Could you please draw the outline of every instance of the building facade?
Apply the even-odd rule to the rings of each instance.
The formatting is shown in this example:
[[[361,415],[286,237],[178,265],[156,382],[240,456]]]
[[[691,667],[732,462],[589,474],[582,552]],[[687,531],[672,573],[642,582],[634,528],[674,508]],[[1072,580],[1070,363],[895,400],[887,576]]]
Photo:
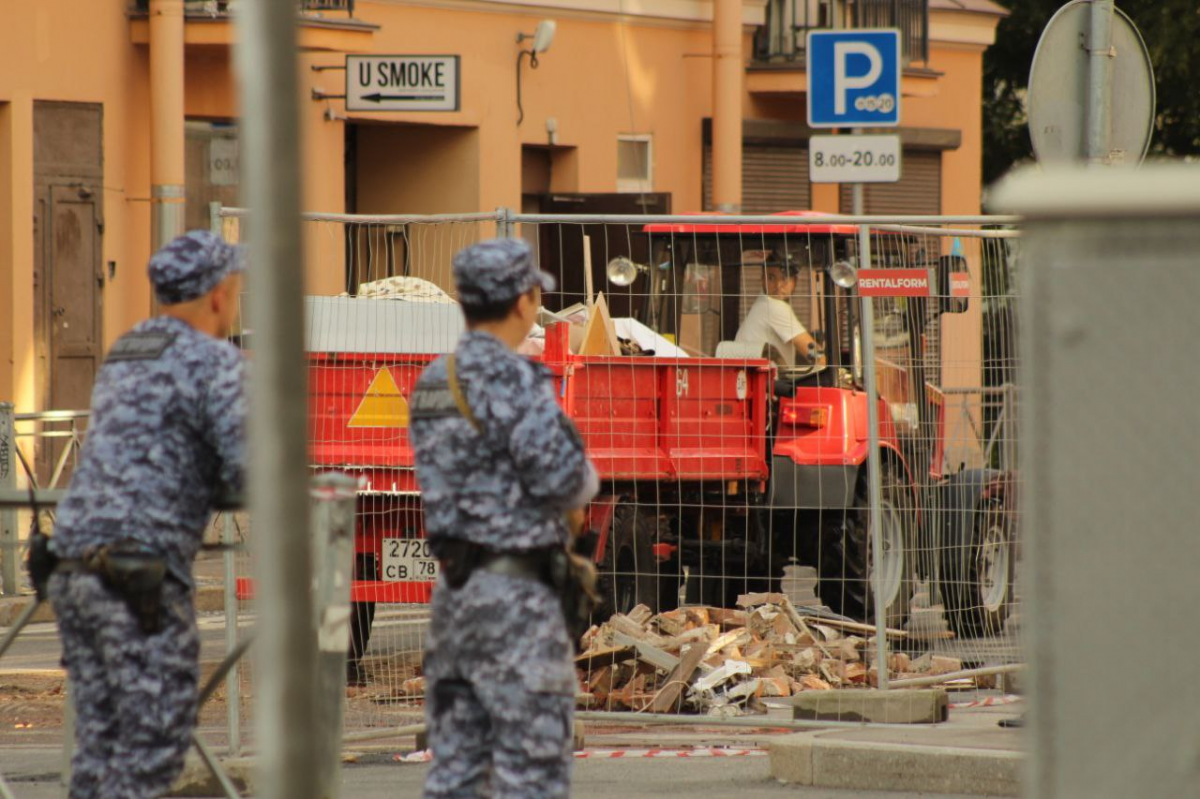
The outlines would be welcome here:
[[[298,0],[305,210],[369,213],[444,213],[495,209],[691,211],[712,206],[713,18],[713,0]],[[159,143],[151,123],[151,16],[156,13],[182,13],[185,227],[208,227],[210,202],[238,203],[236,0],[46,0],[3,5],[0,16],[0,399],[13,400],[19,411],[84,408],[105,347],[153,309],[144,269],[152,244],[152,158]],[[903,111],[904,176],[898,184],[870,186],[865,197],[868,212],[973,214],[981,208],[981,61],[1003,11],[988,0],[742,0],[734,6],[741,22],[742,209],[750,213],[802,208],[849,212],[848,190],[807,180],[804,36],[807,29],[837,25],[902,28],[904,40]],[[455,84],[449,110],[355,110],[346,101],[349,57],[374,55],[453,56]],[[347,284],[346,263],[309,263],[306,277],[312,293],[337,293]],[[529,38],[544,19],[557,24],[551,47],[531,62]]]

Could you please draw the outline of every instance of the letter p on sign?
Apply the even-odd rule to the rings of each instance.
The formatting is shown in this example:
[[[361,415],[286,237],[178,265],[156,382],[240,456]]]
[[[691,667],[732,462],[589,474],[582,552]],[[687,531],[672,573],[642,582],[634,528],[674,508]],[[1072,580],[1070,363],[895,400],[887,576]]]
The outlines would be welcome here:
[[[897,126],[900,121],[901,74],[900,33],[893,29],[858,29],[845,31],[810,31],[808,35],[808,122],[811,127]]]
[[[834,94],[835,114],[846,114],[847,94],[850,89],[866,89],[871,87],[883,71],[883,58],[874,47],[862,41],[838,41],[833,44],[835,65],[834,74]],[[847,62],[851,54],[862,55],[868,59],[869,67],[866,73],[853,77],[847,74]]]

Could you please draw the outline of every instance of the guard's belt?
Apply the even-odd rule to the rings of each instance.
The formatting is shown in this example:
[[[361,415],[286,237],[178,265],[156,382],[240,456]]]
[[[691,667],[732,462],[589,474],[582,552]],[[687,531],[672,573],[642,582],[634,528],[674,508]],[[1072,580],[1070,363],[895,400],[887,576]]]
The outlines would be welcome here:
[[[517,553],[490,553],[484,556],[477,569],[490,573],[544,582],[547,582],[547,569],[549,558],[549,553],[540,551]]]
[[[60,573],[88,573],[97,575],[108,589],[123,600],[137,620],[142,631],[150,636],[162,631],[162,586],[167,573],[166,560],[133,541],[122,541],[96,548],[82,558],[58,558],[53,571]]]
[[[54,568],[55,573],[72,573],[83,572],[94,573],[95,570],[89,566],[89,562],[83,559],[75,558],[58,558]]]
[[[466,583],[472,573],[478,570],[550,584],[549,566],[553,552],[550,548],[518,552],[495,552],[477,544],[458,539],[444,539],[434,542],[435,551],[440,563],[442,573],[451,587],[457,589]]]

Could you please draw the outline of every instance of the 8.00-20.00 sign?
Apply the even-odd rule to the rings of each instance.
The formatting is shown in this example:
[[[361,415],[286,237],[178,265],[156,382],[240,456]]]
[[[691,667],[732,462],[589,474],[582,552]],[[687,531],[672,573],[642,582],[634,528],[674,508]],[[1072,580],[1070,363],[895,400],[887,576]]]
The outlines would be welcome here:
[[[900,179],[901,167],[901,151],[899,137],[894,135],[838,135],[834,136],[811,136],[809,144],[809,158],[810,180],[815,183],[856,183],[895,182]]]
[[[869,150],[856,150],[849,153],[834,153],[827,155],[821,152],[815,152],[813,156],[815,166],[820,167],[826,166],[835,167],[869,167],[873,166],[888,167],[895,166],[897,162],[896,154],[884,152],[878,154]]]

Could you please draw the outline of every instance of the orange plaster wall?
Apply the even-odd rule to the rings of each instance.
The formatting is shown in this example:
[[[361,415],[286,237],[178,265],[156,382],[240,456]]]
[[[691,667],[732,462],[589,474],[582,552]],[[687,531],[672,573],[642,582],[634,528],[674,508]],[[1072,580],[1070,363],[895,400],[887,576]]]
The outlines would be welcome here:
[[[143,268],[149,254],[148,164],[144,164],[149,147],[145,95],[145,57],[130,45],[125,0],[57,0],[53,2],[28,3],[0,12],[0,153],[0,216],[0,315],[6,318],[0,340],[0,399],[15,399],[19,411],[33,411],[37,369],[34,359],[32,309],[34,304],[33,273],[33,198],[32,131],[34,100],[103,103],[104,213],[103,263],[117,262],[117,277],[106,286],[103,300],[105,345],[149,312],[148,285]]]
[[[982,52],[976,49],[940,48],[936,46],[931,47],[930,66],[944,73],[938,82],[938,93],[932,97],[906,97],[903,101],[903,124],[907,126],[958,129],[963,133],[960,148],[943,152],[942,169],[942,213],[948,215],[979,214],[981,207],[982,175]]]
[[[929,65],[945,74],[940,78],[938,95],[933,98],[905,98],[905,125],[961,129],[961,147],[942,153],[942,213],[948,215],[975,215],[981,213],[982,169],[982,51],[977,47],[933,46]],[[961,242],[972,278],[972,301],[966,313],[942,316],[941,385],[948,387],[976,387],[982,380],[979,343],[982,332],[982,304],[979,298],[982,274],[980,239],[962,238]],[[954,464],[961,462],[976,466],[980,453],[975,445],[964,440],[947,450],[947,458]],[[959,407],[948,409],[947,421],[951,429],[968,429]],[[947,237],[942,244],[948,253],[953,240]]]
[[[312,100],[313,88],[340,95],[344,87],[344,72],[312,72],[311,65],[341,65],[341,52],[305,52],[299,61],[304,210],[335,212],[344,210],[344,122],[410,125],[408,141],[419,141],[423,129],[434,142],[443,126],[454,126],[452,158],[420,163],[423,151],[395,152],[377,146],[359,211],[470,211],[520,207],[521,144],[547,144],[546,119],[556,118],[562,163],[572,174],[556,173],[556,188],[607,193],[616,189],[617,136],[623,132],[654,135],[654,190],[671,192],[678,212],[700,208],[702,120],[711,114],[711,38],[708,26],[683,23],[634,24],[545,9],[464,10],[359,0],[355,17],[380,26],[370,37],[370,50],[379,53],[457,53],[462,55],[461,111],[450,113],[347,113],[341,100]],[[30,409],[35,382],[32,360],[32,102],[40,98],[104,103],[104,262],[117,261],[117,276],[105,291],[105,344],[151,311],[145,269],[150,240],[147,48],[132,42],[126,0],[57,0],[25,4],[15,13],[0,12],[0,194],[0,308],[9,319],[0,324],[0,398],[16,397],[22,410]],[[980,111],[981,51],[934,46],[930,66],[944,73],[934,97],[905,98],[903,125],[963,129],[963,147],[945,154],[943,164],[943,212],[974,213],[979,211],[981,127]],[[236,75],[228,46],[194,44],[187,49],[185,105],[189,117],[225,119],[237,116]],[[525,123],[516,126],[516,37],[549,16],[558,20],[557,37],[536,71],[522,63]],[[310,233],[306,275],[310,290],[325,293],[340,290],[341,252]],[[803,97],[757,97],[745,92],[743,105],[747,118],[804,120]],[[837,210],[837,186],[813,186],[813,208]],[[748,60],[752,44],[747,34],[743,51]]]
[[[655,142],[655,189],[673,191],[675,208],[700,207],[701,121],[710,106],[711,59],[683,57],[685,53],[705,53],[711,49],[709,31],[700,28],[641,26],[559,16],[540,9],[527,13],[468,13],[456,10],[359,2],[356,16],[382,26],[373,39],[375,52],[461,53],[461,111],[453,113],[391,113],[349,114],[354,121],[403,122],[431,125],[460,125],[480,127],[479,207],[454,210],[470,211],[500,207],[520,208],[520,144],[547,144],[546,119],[558,120],[558,145],[577,148],[577,192],[610,192],[616,189],[617,134],[625,133],[653,134]],[[516,87],[517,33],[530,31],[547,15],[555,17],[559,26],[551,49],[539,56],[539,69],[531,69],[527,58],[522,65],[524,123],[517,127]],[[341,91],[343,78],[340,72],[323,72],[312,81],[328,92]],[[322,63],[341,63],[340,55],[324,54]]]

